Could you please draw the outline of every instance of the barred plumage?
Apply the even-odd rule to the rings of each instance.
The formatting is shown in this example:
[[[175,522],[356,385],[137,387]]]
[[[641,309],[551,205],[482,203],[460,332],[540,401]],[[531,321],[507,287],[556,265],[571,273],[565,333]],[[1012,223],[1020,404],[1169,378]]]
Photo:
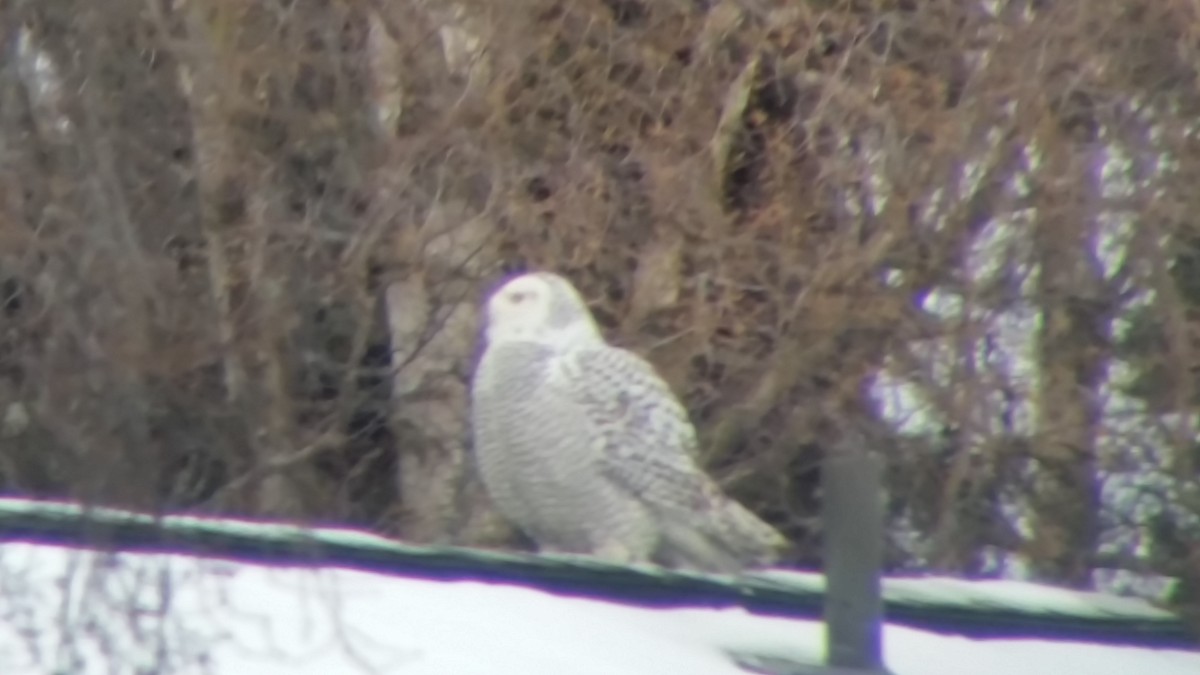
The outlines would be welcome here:
[[[531,537],[541,550],[589,554],[622,562],[658,562],[666,565],[729,573],[773,561],[786,542],[778,532],[726,495],[696,464],[696,435],[685,410],[651,365],[636,354],[606,344],[579,293],[565,278],[547,272],[519,276],[499,288],[487,302],[487,345],[472,382],[472,422],[475,453],[481,477],[498,509]]]

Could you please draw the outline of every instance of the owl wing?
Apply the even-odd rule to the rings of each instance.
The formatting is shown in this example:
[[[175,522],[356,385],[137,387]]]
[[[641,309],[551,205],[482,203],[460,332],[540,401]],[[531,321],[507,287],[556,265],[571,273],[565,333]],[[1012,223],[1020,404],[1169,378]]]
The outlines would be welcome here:
[[[600,452],[601,471],[643,500],[664,505],[678,502],[682,508],[694,508],[707,478],[696,464],[697,441],[694,429],[685,410],[651,364],[632,352],[605,345],[570,351],[565,358],[560,375],[570,397],[584,414],[594,434],[592,441]]]
[[[746,563],[769,562],[786,541],[779,533],[741,505],[729,499],[696,462],[697,438],[685,409],[649,362],[626,350],[605,345],[573,350],[564,358],[559,375],[568,393],[589,421],[600,474],[651,508],[659,517],[667,549],[667,556],[691,566],[732,572]]]

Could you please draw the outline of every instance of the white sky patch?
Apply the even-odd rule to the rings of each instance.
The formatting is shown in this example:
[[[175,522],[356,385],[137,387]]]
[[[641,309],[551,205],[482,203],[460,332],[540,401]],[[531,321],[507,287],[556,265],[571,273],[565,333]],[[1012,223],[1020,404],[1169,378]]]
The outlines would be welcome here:
[[[1007,580],[1027,581],[1033,578],[1030,562],[1026,556],[993,546],[988,546],[983,549],[984,573]]]
[[[1033,267],[1032,228],[1038,213],[1032,208],[1021,208],[993,218],[969,244],[958,288],[935,288],[923,299],[922,308],[948,326],[946,338],[907,345],[920,373],[904,372],[890,360],[887,373],[876,378],[872,390],[885,416],[904,434],[928,434],[949,421],[970,426],[963,437],[968,447],[994,434],[1031,435],[1035,424],[1034,398],[1038,387],[1037,338],[1041,325],[1040,309],[1027,298],[1037,297],[1037,270]],[[1151,538],[1150,525],[1165,513],[1176,523],[1195,523],[1200,515],[1184,512],[1179,505],[1186,502],[1179,479],[1170,473],[1172,449],[1180,443],[1179,429],[1124,394],[1121,385],[1137,373],[1128,363],[1109,362],[1108,379],[1099,392],[1104,409],[1098,445],[1105,525],[1102,537],[1104,551],[1145,558]],[[1099,213],[1091,251],[1080,251],[1080,255],[1093,255],[1106,279],[1113,279],[1126,263],[1139,232],[1140,215],[1132,208],[1137,197],[1163,192],[1162,182],[1175,162],[1163,147],[1162,132],[1145,118],[1156,156],[1135,159],[1125,147],[1112,142],[1095,155],[1094,173],[1107,208]],[[946,202],[967,198],[979,186],[986,162],[966,162],[953,189],[936,189],[921,209],[926,222],[934,223],[953,210]],[[1122,291],[1124,303],[1111,325],[1113,337],[1120,341],[1132,327],[1132,313],[1155,301],[1153,289],[1137,286],[1145,271],[1130,269]],[[1042,153],[1033,145],[1024,149],[1025,170],[1016,173],[1007,189],[1018,204],[1030,195],[1030,176],[1042,164]],[[1000,508],[1017,530],[1029,535],[1030,515],[1019,490],[1001,496]],[[949,400],[971,409],[941,410],[938,405]],[[1099,575],[1107,584],[1124,575]],[[1001,555],[995,559],[998,568],[1010,567]],[[940,396],[932,396],[924,387],[938,387]],[[1151,579],[1144,586],[1162,587]],[[1028,466],[1030,480],[1037,468]],[[1191,425],[1191,438],[1200,432]]]
[[[894,267],[885,269],[883,279],[885,284],[891,288],[899,288],[905,283],[905,275],[904,270]]]
[[[925,297],[921,305],[922,309],[944,320],[950,320],[960,317],[963,313],[965,305],[963,297],[960,293],[946,289],[933,288]]]
[[[1109,143],[1103,150],[1101,154],[1100,178],[1101,195],[1106,198],[1113,199],[1127,198],[1135,196],[1139,190],[1148,187],[1144,179],[1139,185],[1132,180],[1133,164],[1133,158],[1119,145],[1115,143]]]
[[[1120,595],[1153,599],[1158,602],[1166,602],[1178,584],[1177,580],[1161,575],[1134,572],[1127,570],[1111,568],[1098,568],[1092,571],[1092,582],[1097,590]]]
[[[1120,389],[1137,374],[1124,363],[1115,362],[1109,370],[1109,376],[1101,389],[1104,404],[1103,429],[1098,449],[1102,466],[1102,499],[1107,527],[1103,531],[1101,553],[1122,553],[1142,558],[1150,555],[1151,530],[1156,519],[1167,513],[1173,522],[1200,533],[1200,517],[1180,506],[1188,501],[1180,492],[1181,484],[1171,472],[1171,453],[1176,443],[1166,431],[1184,424],[1190,439],[1196,439],[1195,420],[1165,419],[1156,425],[1150,421],[1153,417],[1142,402],[1124,395]]]
[[[1030,143],[1024,147],[1022,152],[1025,162],[1026,171],[1018,174],[1019,180],[1012,185],[1020,196],[1026,196],[1030,194],[1030,190],[1029,177],[1036,174],[1040,168],[1043,154],[1039,147],[1034,143]]]
[[[1103,405],[1102,430],[1098,445],[1104,523],[1100,552],[1146,559],[1151,553],[1155,521],[1164,517],[1184,526],[1197,520],[1197,515],[1179,507],[1183,500],[1178,479],[1170,473],[1171,455],[1178,441],[1165,432],[1167,427],[1141,401],[1124,395],[1124,390],[1139,374],[1129,363],[1112,361],[1100,392]],[[1120,144],[1108,143],[1099,172],[1103,196],[1113,200],[1129,199],[1148,190],[1161,191],[1160,182],[1173,163],[1164,148],[1143,162],[1151,175],[1135,177],[1134,159]],[[1094,253],[1110,279],[1125,264],[1142,214],[1127,210],[1110,210],[1100,215]],[[1153,289],[1119,289],[1130,292],[1112,327],[1113,338],[1120,343],[1134,327],[1132,313],[1155,302]],[[1130,574],[1118,575],[1114,573],[1097,577],[1113,589],[1155,586],[1148,575],[1134,575],[1140,583],[1131,583]],[[1149,124],[1151,143],[1161,147],[1161,131],[1146,118],[1142,121]]]
[[[924,224],[936,232],[944,229],[948,212],[946,205],[948,197],[946,188],[938,187],[931,192],[918,209],[919,223]]]
[[[979,5],[987,14],[994,18],[998,18],[1000,14],[1000,10],[1005,4],[1004,0],[982,0]]]
[[[1009,416],[1009,426],[1005,428],[995,428],[995,432],[1027,434],[1034,430],[1035,411],[1033,405],[1033,395],[1037,387],[1038,373],[1035,363],[1036,336],[1040,328],[1041,316],[1035,309],[1027,305],[1021,305],[1004,312],[989,328],[990,340],[994,345],[983,364],[991,377],[992,396],[1000,398],[995,405],[1005,415]]]
[[[1131,317],[1132,311],[1150,306],[1155,301],[1156,293],[1151,289],[1139,289],[1128,294],[1123,307],[1124,312],[1115,317],[1112,326],[1112,337],[1118,342],[1127,338],[1129,331],[1135,327]],[[1121,364],[1114,363],[1110,368]]]
[[[874,217],[882,213],[892,192],[891,185],[888,179],[888,169],[886,165],[888,153],[883,150],[877,139],[870,139],[868,135],[864,135],[860,152],[863,156],[864,172],[863,186],[866,192],[866,202]]]
[[[1140,215],[1131,211],[1108,209],[1097,215],[1096,236],[1093,246],[1095,254],[1103,268],[1105,277],[1111,279],[1127,260],[1130,245],[1133,241]],[[1155,177],[1147,177],[1135,183],[1132,179],[1134,166],[1132,157],[1115,143],[1109,143],[1100,155],[1100,165],[1097,172],[1102,198],[1115,201],[1132,199],[1139,191],[1149,190]]]
[[[916,435],[932,432],[937,428],[938,420],[933,414],[933,408],[919,387],[907,379],[892,375],[886,368],[875,375],[872,381],[870,391],[885,419],[892,423],[901,434]]]
[[[63,110],[61,77],[57,66],[49,54],[37,44],[34,34],[27,26],[23,26],[19,32],[16,48],[17,71],[33,106],[39,126],[58,135],[67,135],[71,130],[71,123]]]
[[[887,155],[881,147],[881,143],[878,138],[872,138],[872,134],[862,134],[852,139],[847,136],[841,137],[836,150],[842,164],[851,175],[850,187],[842,191],[841,198],[842,206],[850,216],[858,218],[873,218],[878,216],[885,207],[891,192],[891,185],[887,178],[888,169],[886,165]]]
[[[979,189],[986,174],[986,166],[984,160],[968,160],[963,163],[961,172],[956,186],[956,194],[960,196],[972,194]]]
[[[1026,248],[1024,237],[1029,236],[1027,220],[1020,218],[1008,219],[992,218],[972,240],[966,255],[966,271],[974,283],[985,283],[1004,271],[1016,257],[1016,247]]]
[[[1098,215],[1096,239],[1094,245],[1097,258],[1101,264],[1106,278],[1112,279],[1120,267],[1125,264],[1137,223],[1137,216],[1127,213],[1106,212]]]
[[[955,396],[967,386],[975,390],[968,402],[977,408],[970,412],[973,435],[1032,431],[1033,411],[1030,398],[1036,384],[1035,341],[1041,315],[1020,297],[1029,292],[1032,275],[1023,261],[1028,257],[1028,214],[1019,214],[1009,219],[993,219],[975,238],[967,250],[968,295],[944,287],[933,289],[921,302],[922,309],[952,326],[951,335],[943,339],[914,343],[907,346],[923,365],[927,381]],[[874,392],[889,419],[905,433],[923,433],[932,429],[931,422],[940,416],[912,376],[896,370],[893,362],[890,372],[875,379]],[[1001,309],[983,305],[972,296],[983,288],[1013,286],[1002,291],[1008,298]],[[1000,279],[1015,270],[1017,279]],[[969,364],[969,375],[963,372],[964,364]]]

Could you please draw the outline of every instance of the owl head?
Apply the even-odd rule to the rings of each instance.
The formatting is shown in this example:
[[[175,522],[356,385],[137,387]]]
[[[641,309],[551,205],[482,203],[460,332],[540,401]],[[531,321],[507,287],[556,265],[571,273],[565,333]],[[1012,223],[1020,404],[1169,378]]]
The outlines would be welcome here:
[[[486,307],[486,334],[489,345],[507,341],[535,342],[557,347],[569,346],[602,339],[592,316],[580,294],[568,280],[554,273],[538,272],[515,277],[503,284],[489,297]]]

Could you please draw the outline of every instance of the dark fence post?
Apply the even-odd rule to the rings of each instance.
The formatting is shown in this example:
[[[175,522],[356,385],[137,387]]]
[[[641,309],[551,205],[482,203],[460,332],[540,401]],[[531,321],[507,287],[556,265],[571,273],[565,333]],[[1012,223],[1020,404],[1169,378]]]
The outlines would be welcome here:
[[[883,549],[882,474],[880,459],[868,451],[861,436],[849,435],[826,456],[822,469],[822,505],[825,587],[824,617],[827,631],[827,660],[829,666],[869,673],[885,673],[882,658],[882,618],[881,577]]]

